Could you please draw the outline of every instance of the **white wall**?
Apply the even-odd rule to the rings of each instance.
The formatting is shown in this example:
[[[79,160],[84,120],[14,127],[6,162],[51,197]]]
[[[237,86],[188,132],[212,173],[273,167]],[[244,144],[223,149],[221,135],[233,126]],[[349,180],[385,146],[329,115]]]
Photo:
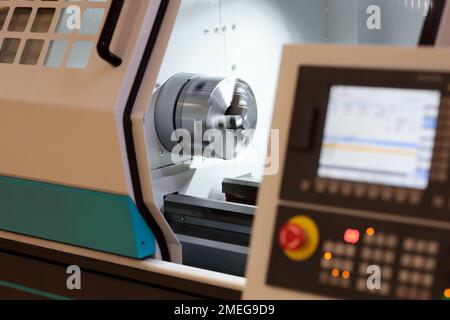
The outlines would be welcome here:
[[[225,177],[234,177],[251,172],[258,176],[262,168],[255,161],[248,163],[249,155],[257,155],[261,162],[265,158],[268,133],[270,128],[278,78],[278,73],[283,45],[288,43],[325,42],[326,29],[325,0],[183,0],[181,10],[176,23],[158,80],[161,85],[172,75],[179,72],[187,72],[238,77],[248,82],[254,91],[258,103],[259,117],[257,139],[253,148],[241,155],[237,161],[219,165],[214,170],[198,171],[187,193],[198,196],[210,196],[209,186],[216,185]]]
[[[399,45],[408,46],[416,46],[420,38],[421,32],[426,15],[426,2],[430,0],[327,0],[328,14],[328,34],[329,42],[338,43],[367,44]],[[376,5],[380,7],[381,11],[381,30],[369,30],[367,27],[367,20],[369,16],[367,10],[370,5]]]
[[[327,19],[327,39],[329,42],[346,44],[351,43],[357,43],[358,39],[358,31],[355,27],[357,24],[357,4],[358,0],[327,0],[326,4],[328,12]]]
[[[243,165],[242,159],[248,159],[250,154],[258,154],[261,160],[265,158],[268,133],[270,128],[277,85],[281,53],[284,44],[301,43],[386,43],[415,44],[424,18],[410,8],[400,5],[405,2],[427,0],[183,0],[181,8],[158,80],[161,85],[172,75],[181,72],[204,73],[214,75],[231,75],[241,78],[249,83],[253,89],[257,98],[259,113],[258,140],[255,148],[242,155],[235,164],[221,165],[214,172],[217,177],[213,178],[209,171],[203,175],[200,170],[187,193],[199,196],[209,196],[207,185],[217,183],[224,177],[234,177],[251,171],[258,175],[261,169],[252,165]],[[371,4],[378,4],[382,9],[382,31],[366,30],[367,8]]]
[[[326,0],[184,0],[182,6],[159,77],[158,83],[163,83],[172,75],[179,72],[205,73],[215,75],[229,75],[239,77],[248,82],[255,92],[258,102],[260,113],[260,125],[262,132],[267,132],[270,125],[278,75],[282,46],[287,43],[324,42],[326,31],[325,15],[324,6]]]
[[[384,0],[383,7],[384,23],[383,27],[384,27],[381,37],[381,43],[385,44],[413,46],[417,44],[420,38],[421,32],[426,16],[426,4],[424,4],[430,0]]]
[[[258,143],[266,147],[268,134],[270,129],[278,79],[278,75],[283,45],[291,43],[322,43],[326,41],[326,24],[325,1],[319,0],[232,0],[222,0],[222,23],[228,30],[225,34],[225,74],[236,76],[241,78],[248,82],[253,89],[257,99],[259,112],[258,137],[262,137]],[[266,148],[259,148],[260,159],[264,159]],[[236,31],[232,30],[232,25],[236,25]],[[232,71],[234,65],[236,70]]]

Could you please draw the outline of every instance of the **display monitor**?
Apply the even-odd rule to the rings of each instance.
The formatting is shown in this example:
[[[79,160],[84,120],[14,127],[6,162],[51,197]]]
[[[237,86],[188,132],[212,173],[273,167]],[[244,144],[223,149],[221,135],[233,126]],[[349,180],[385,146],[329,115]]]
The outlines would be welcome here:
[[[435,141],[441,96],[441,91],[430,90],[374,87],[350,86],[335,85],[331,87],[327,114],[318,172],[319,177],[333,179],[416,189],[426,189],[428,185]]]

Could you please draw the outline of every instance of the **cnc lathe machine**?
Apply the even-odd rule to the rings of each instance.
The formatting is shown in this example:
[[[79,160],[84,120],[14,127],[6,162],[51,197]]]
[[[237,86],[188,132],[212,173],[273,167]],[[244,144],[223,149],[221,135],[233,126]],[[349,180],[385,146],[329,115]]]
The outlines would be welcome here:
[[[43,1],[0,0],[0,298],[101,299],[242,298],[308,298],[315,297],[342,298],[376,297],[403,298],[439,298],[447,283],[441,269],[445,256],[445,219],[447,204],[445,146],[445,116],[448,52],[431,46],[449,44],[450,7],[445,1],[228,0],[67,0]],[[378,294],[362,291],[358,269],[372,264],[362,256],[391,253],[389,288]],[[395,135],[415,131],[419,136],[386,142],[382,136],[371,146],[371,131]],[[67,287],[68,270],[75,265],[82,271],[81,291]],[[397,280],[403,271],[422,284],[424,275],[433,278],[426,287]],[[381,154],[364,157],[357,152],[373,148]],[[423,252],[409,252],[403,245],[423,246]],[[426,260],[416,272],[412,266],[418,256]],[[385,131],[381,125],[386,117],[395,123]],[[402,107],[409,98],[417,115]],[[392,163],[392,167],[378,168],[377,163]],[[405,254],[414,262],[401,264]],[[368,99],[374,110],[364,110]],[[422,269],[434,262],[436,270]],[[345,125],[355,120],[361,127]],[[421,44],[431,49],[414,49]],[[379,45],[396,46],[380,50]]]

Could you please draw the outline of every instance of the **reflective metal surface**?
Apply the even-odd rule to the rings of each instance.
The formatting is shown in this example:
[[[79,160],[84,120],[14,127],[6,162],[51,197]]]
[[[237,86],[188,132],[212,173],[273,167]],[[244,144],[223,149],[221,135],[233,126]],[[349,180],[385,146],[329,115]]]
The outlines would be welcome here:
[[[256,100],[252,90],[247,83],[237,78],[231,77],[226,78],[187,74],[178,74],[167,81],[160,90],[157,101],[155,118],[157,131],[162,144],[170,151],[175,147],[178,141],[174,141],[173,131],[183,129],[190,135],[190,146],[192,154],[208,157],[218,157],[228,159],[234,158],[239,149],[251,141],[256,128],[258,115]]]

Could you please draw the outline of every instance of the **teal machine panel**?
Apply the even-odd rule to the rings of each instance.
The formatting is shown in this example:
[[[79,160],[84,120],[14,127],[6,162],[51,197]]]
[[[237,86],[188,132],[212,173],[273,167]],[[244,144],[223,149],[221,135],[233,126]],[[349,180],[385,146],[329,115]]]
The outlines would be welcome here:
[[[154,255],[156,248],[155,238],[130,197],[51,184],[20,179],[0,176],[0,229],[6,231],[17,233],[54,241],[134,258],[141,259]]]

